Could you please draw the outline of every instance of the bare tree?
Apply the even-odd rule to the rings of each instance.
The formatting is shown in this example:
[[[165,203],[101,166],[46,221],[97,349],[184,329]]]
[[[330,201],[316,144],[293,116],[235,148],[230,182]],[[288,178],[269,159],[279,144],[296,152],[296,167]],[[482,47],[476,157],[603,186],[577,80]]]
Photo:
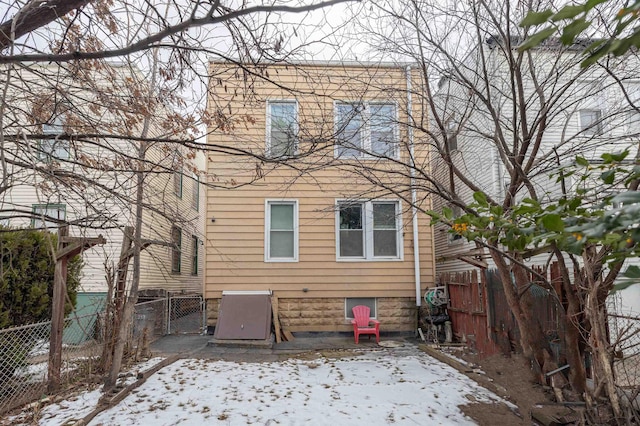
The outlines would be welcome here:
[[[54,225],[65,223],[84,235],[96,229],[127,233],[132,243],[130,256],[115,262],[121,266],[132,263],[132,273],[128,280],[128,295],[118,293],[121,315],[107,387],[114,385],[121,364],[127,332],[137,298],[141,272],[141,251],[153,244],[162,248],[146,250],[159,269],[169,277],[172,273],[165,251],[180,249],[171,238],[172,227],[194,228],[194,214],[165,195],[176,191],[173,186],[200,173],[196,159],[198,151],[207,150],[243,156],[252,154],[233,146],[202,145],[199,140],[202,126],[209,123],[214,132],[225,124],[204,111],[209,55],[225,58],[233,57],[238,66],[265,59],[282,61],[309,44],[293,35],[302,23],[287,29],[287,13],[305,14],[344,1],[336,0],[291,6],[267,3],[234,7],[215,2],[87,1],[86,2],[30,1],[7,2],[0,30],[2,81],[0,152],[2,179],[0,190],[2,219],[21,222],[40,217]],[[35,211],[32,202],[15,195],[26,189],[44,206],[61,202],[74,206],[73,211]],[[212,178],[209,185],[234,186],[234,182],[216,182]]]
[[[608,196],[575,174],[571,179],[563,168],[575,164],[576,155],[597,162],[603,153],[629,149],[637,162],[638,130],[636,124],[638,57],[632,52],[621,58],[605,58],[592,68],[581,68],[583,44],[566,46],[553,37],[537,48],[522,53],[517,47],[526,40],[529,30],[519,25],[529,10],[553,6],[532,2],[427,2],[412,0],[357,9],[354,34],[366,34],[370,55],[410,62],[408,74],[413,77],[411,92],[416,104],[405,124],[416,131],[416,145],[431,151],[431,165],[406,163],[407,173],[415,177],[414,184],[431,195],[439,218],[436,235],[444,251],[442,269],[455,268],[461,254],[497,268],[510,307],[519,326],[521,346],[541,381],[550,351],[548,341],[532,309],[529,290],[534,281],[556,296],[560,307],[565,306],[567,362],[571,366],[570,379],[573,390],[594,409],[596,399],[606,393],[616,422],[624,422],[611,369],[613,348],[606,336],[606,299],[627,255],[633,254],[633,240],[627,248],[608,243],[571,246],[549,238],[545,232],[559,232],[571,218],[543,210],[545,206],[561,206],[575,199],[576,190],[583,205],[594,206]],[[364,164],[352,172],[383,189],[409,198],[411,187],[398,185],[390,174],[384,175],[376,165]],[[552,283],[531,267],[535,264],[548,268],[554,260],[560,263],[563,279],[562,291],[557,293]],[[596,355],[596,389],[588,389],[583,358],[587,347]],[[615,5],[609,3],[593,12],[603,24],[584,36],[596,37],[605,33]],[[446,244],[449,232],[463,236],[468,242],[453,249]],[[525,218],[524,200],[540,213],[537,221]],[[574,242],[583,238],[581,234],[563,233]]]

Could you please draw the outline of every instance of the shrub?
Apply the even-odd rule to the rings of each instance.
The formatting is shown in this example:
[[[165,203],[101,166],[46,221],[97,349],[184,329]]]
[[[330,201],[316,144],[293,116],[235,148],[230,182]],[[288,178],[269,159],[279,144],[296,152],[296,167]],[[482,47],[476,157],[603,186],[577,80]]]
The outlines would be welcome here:
[[[51,319],[51,305],[55,264],[50,248],[57,246],[57,235],[44,231],[29,229],[19,229],[13,230],[0,227],[0,328],[34,323]],[[68,298],[65,308],[65,312],[70,312],[75,304],[77,290],[79,285],[82,263],[80,256],[76,256],[68,263],[67,278],[67,290]]]

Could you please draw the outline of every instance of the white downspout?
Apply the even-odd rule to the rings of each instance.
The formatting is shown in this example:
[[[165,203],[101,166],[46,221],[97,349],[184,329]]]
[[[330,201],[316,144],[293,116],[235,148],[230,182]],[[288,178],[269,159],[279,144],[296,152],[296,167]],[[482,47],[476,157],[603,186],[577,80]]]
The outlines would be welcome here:
[[[406,82],[407,112],[408,126],[407,126],[410,157],[410,182],[412,206],[412,215],[413,245],[414,263],[414,272],[415,288],[416,306],[420,307],[422,302],[421,287],[421,274],[420,267],[419,246],[418,213],[416,205],[417,201],[417,197],[415,181],[415,166],[414,137],[412,121],[412,94],[411,65],[406,66]]]

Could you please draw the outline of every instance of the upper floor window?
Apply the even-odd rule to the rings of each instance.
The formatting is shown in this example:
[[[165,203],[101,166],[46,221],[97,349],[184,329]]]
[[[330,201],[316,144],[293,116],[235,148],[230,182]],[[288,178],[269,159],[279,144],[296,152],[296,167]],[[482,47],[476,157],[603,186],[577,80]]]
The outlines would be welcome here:
[[[174,193],[177,197],[182,198],[183,184],[183,161],[182,157],[180,153],[176,151],[174,155],[174,162],[173,167],[174,171],[173,176],[173,185]]]
[[[602,111],[599,109],[583,109],[579,111],[580,129],[582,135],[590,136],[594,136],[601,135],[603,132]]]
[[[193,175],[192,184],[192,207],[195,211],[199,211],[200,188],[200,186],[199,178],[197,175]]]
[[[399,201],[367,201],[365,202],[338,202],[337,217],[337,259],[386,260],[402,258],[401,246],[402,235],[401,231],[400,208]]]
[[[44,161],[50,161],[54,159],[64,160],[69,159],[70,154],[69,144],[68,140],[59,139],[59,136],[64,133],[62,117],[56,116],[48,123],[42,124],[42,132],[46,137],[39,141],[39,158]]]
[[[632,136],[637,136],[640,131],[640,82],[630,82],[625,85],[625,89],[631,103],[628,107],[629,110],[627,118],[627,127],[628,133]]]
[[[339,158],[378,158],[383,157],[398,158],[398,132],[396,106],[394,103],[372,102],[346,103],[340,102],[335,104],[336,148],[335,155]]]
[[[34,217],[32,220],[32,227],[39,229],[45,229],[56,228],[59,226],[60,222],[66,220],[66,206],[63,204],[36,204],[32,206],[32,210]]]
[[[297,105],[296,101],[269,101],[267,105],[267,155],[274,158],[283,157],[287,157],[295,155],[297,148],[297,136],[298,132]]]
[[[265,261],[275,261],[294,262],[298,260],[298,205],[296,200],[287,200],[285,201],[266,201],[265,228]]]
[[[458,147],[458,142],[457,138],[458,130],[456,122],[452,119],[445,122],[446,140],[446,145],[449,152],[457,151]]]

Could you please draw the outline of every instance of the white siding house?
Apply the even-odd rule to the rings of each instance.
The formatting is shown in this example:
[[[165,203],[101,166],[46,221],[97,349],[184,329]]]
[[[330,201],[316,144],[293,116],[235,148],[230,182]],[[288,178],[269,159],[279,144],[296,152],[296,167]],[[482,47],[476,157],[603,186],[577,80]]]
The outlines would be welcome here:
[[[524,173],[531,177],[531,186],[517,188],[516,200],[531,196],[532,191],[541,202],[558,200],[565,191],[572,194],[581,183],[579,176],[558,179],[558,169],[574,163],[577,154],[591,161],[598,161],[602,153],[630,149],[633,156],[640,140],[640,120],[636,101],[640,100],[639,63],[636,57],[613,59],[608,63],[615,72],[615,78],[601,67],[580,68],[581,48],[567,47],[552,42],[532,50],[519,67],[507,60],[503,40],[490,38],[469,55],[460,67],[442,78],[435,96],[438,114],[450,136],[449,149],[452,164],[462,173],[454,178],[441,152],[435,149],[432,158],[432,173],[439,183],[456,193],[465,204],[473,201],[474,188],[481,190],[499,204],[505,200],[511,173],[516,173],[507,157],[524,154]],[[461,260],[463,256],[476,256],[492,267],[491,259],[473,244],[450,232],[448,227],[438,224],[434,233],[437,273],[471,270],[475,267]],[[527,260],[532,264],[544,264],[549,256],[542,254]],[[434,197],[434,209],[438,211],[449,204],[439,197]],[[640,298],[635,297],[632,309],[640,313]],[[525,126],[530,132],[530,142],[523,135]],[[519,151],[524,143],[530,143],[528,151]],[[507,146],[500,150],[495,147],[507,140]],[[433,129],[442,127],[434,121]],[[513,40],[513,49],[517,48],[517,41]],[[456,215],[457,207],[450,205]],[[513,78],[519,72],[521,79]]]
[[[63,223],[70,225],[70,236],[94,237],[100,234],[108,241],[105,245],[96,246],[82,253],[84,262],[78,304],[102,303],[107,290],[107,268],[114,272],[121,252],[125,227],[135,225],[136,181],[135,168],[141,164],[146,171],[143,184],[143,221],[142,238],[152,242],[141,256],[140,290],[201,293],[203,278],[204,192],[201,181],[205,160],[204,153],[167,141],[167,109],[157,108],[147,124],[148,130],[143,134],[143,115],[136,107],[134,99],[147,84],[141,72],[122,65],[113,65],[87,72],[91,78],[82,78],[82,73],[65,67],[35,66],[18,71],[5,67],[0,77],[9,89],[3,101],[4,113],[3,125],[5,168],[8,184],[0,195],[0,215],[4,224],[14,228],[27,227],[46,228],[53,232]],[[145,146],[145,161],[137,162],[141,143]],[[170,244],[178,241],[179,250]],[[172,234],[172,228],[181,232]]]

